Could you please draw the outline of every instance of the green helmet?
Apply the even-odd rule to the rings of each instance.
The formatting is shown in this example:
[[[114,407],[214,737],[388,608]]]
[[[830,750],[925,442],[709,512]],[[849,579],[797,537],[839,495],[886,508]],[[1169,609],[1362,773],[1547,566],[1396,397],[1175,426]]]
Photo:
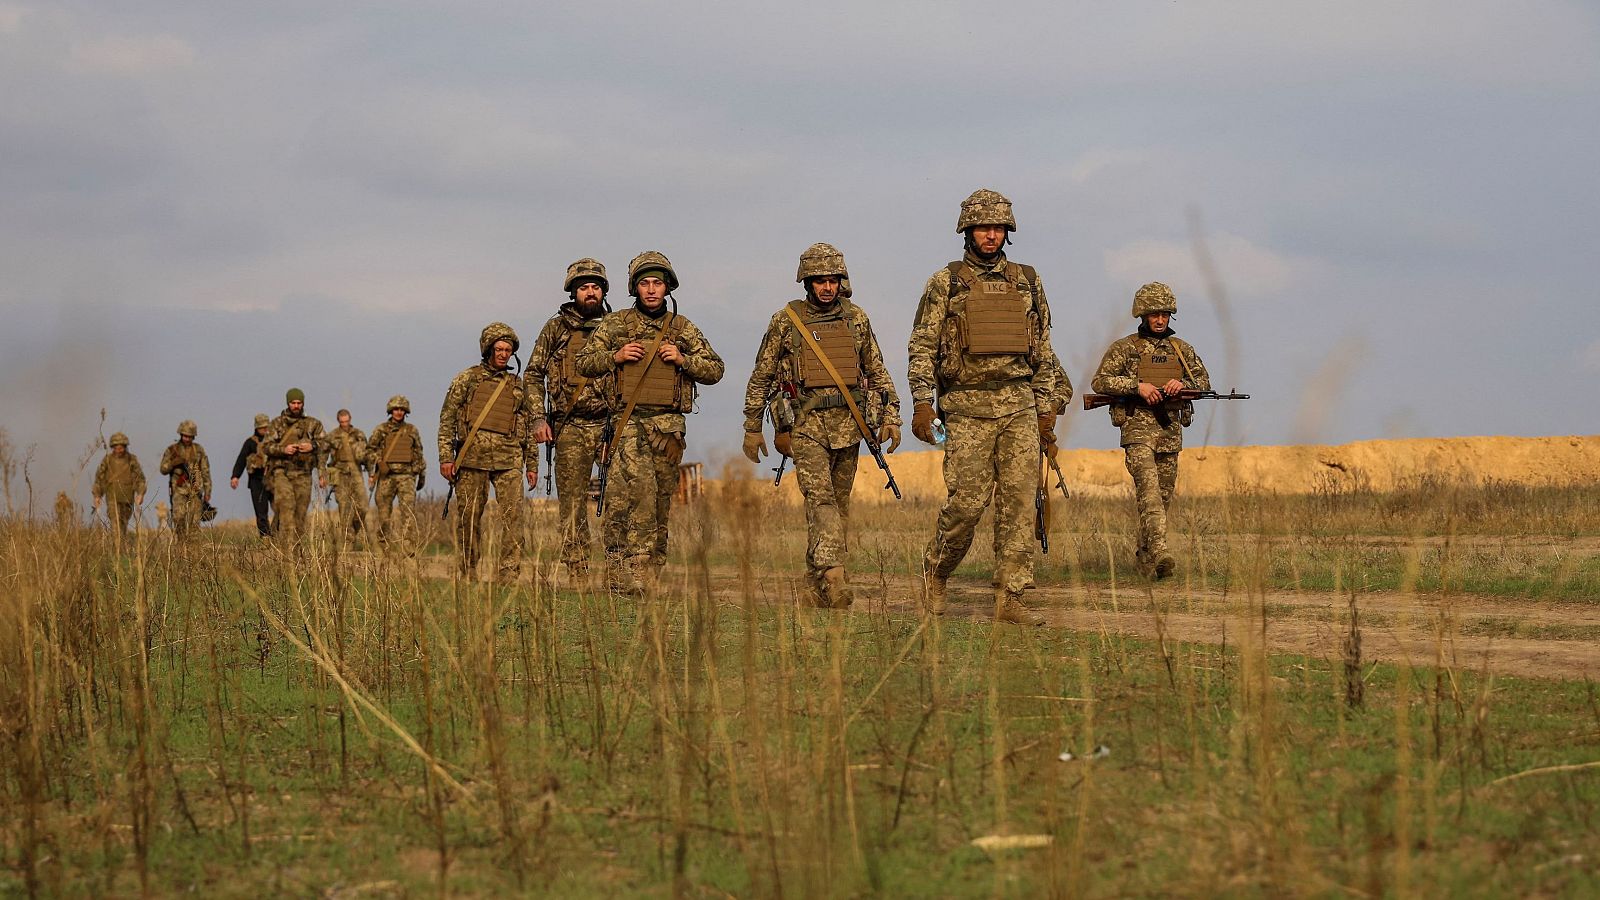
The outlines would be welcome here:
[[[396,409],[402,409],[408,413],[412,411],[408,398],[403,395],[395,395],[389,399],[386,409],[387,412],[391,412]]]
[[[658,251],[651,250],[640,253],[631,260],[628,267],[630,295],[637,297],[636,285],[642,274],[652,270],[661,271],[669,293],[679,287],[679,282],[670,262],[666,256]]]
[[[969,228],[980,225],[1004,225],[1009,233],[1018,229],[1013,215],[1011,201],[1003,195],[995,191],[987,189],[978,189],[962,202],[956,230],[957,233],[965,233]]]
[[[184,420],[177,426],[177,432],[180,436],[197,437],[197,424],[192,420]]]
[[[119,431],[111,435],[108,441],[108,446],[114,447],[120,445],[126,448],[129,444],[129,439],[126,434]]]
[[[511,343],[513,353],[519,348],[520,342],[512,327],[502,322],[492,322],[481,331],[479,344],[481,356],[487,357],[493,344],[501,340],[506,340]]]
[[[1151,313],[1161,312],[1176,315],[1176,297],[1168,285],[1158,282],[1151,282],[1140,287],[1135,293],[1132,306],[1132,314],[1136,319]]]
[[[254,418],[254,427],[258,429],[270,427],[271,421],[270,417],[263,413],[257,413]]]
[[[609,284],[603,264],[592,258],[585,257],[574,262],[567,267],[563,290],[570,294],[574,292],[578,282],[587,279],[598,280],[603,291],[609,291]]]
[[[834,275],[844,279],[849,277],[842,252],[828,243],[815,243],[801,254],[796,279],[797,283],[804,283],[806,279],[826,275]]]

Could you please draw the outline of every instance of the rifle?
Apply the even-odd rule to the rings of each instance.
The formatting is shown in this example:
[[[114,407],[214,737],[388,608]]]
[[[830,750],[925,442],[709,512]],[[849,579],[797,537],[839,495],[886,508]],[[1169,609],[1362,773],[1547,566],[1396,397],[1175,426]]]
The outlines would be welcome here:
[[[794,402],[798,400],[798,387],[792,382],[778,382],[774,383],[774,388],[768,399],[768,415],[774,426],[775,441],[777,433],[788,432],[792,434],[795,421]],[[781,482],[789,457],[779,452],[780,464],[772,470],[776,473],[773,484],[776,488]]]
[[[603,514],[610,467],[614,450],[613,444],[616,428],[615,419],[608,419],[601,433],[600,442],[601,446],[597,462],[599,473],[599,487],[596,499],[596,517],[600,518]]]
[[[789,457],[780,454],[780,462],[779,466],[774,468],[775,476],[773,483],[775,487],[779,485],[787,464]]]
[[[1046,458],[1056,477],[1058,489],[1061,491],[1064,499],[1071,500],[1070,495],[1064,479],[1064,475],[1057,460],[1052,456],[1047,455]]]
[[[448,481],[449,486],[440,519],[448,519],[448,511],[456,486],[456,481],[459,474],[457,469]],[[452,441],[450,446],[451,452],[451,457],[459,463],[462,454],[461,449],[464,444],[463,440],[459,438]]]
[[[1163,403],[1169,401],[1188,401],[1209,399],[1216,400],[1240,400],[1251,399],[1249,394],[1231,392],[1221,393],[1211,390],[1193,390],[1185,389],[1163,397]],[[1112,395],[1091,393],[1083,396],[1084,410],[1090,410],[1114,404],[1121,404],[1131,406],[1149,406],[1137,395]]]
[[[875,409],[879,409],[884,401],[880,395],[880,402],[876,405],[868,403],[868,419],[863,435],[869,450],[878,466],[887,475],[887,483],[885,488],[891,490],[897,500],[902,500],[903,496],[888,465],[876,433],[881,417],[881,412],[874,413]]]
[[[1044,484],[1043,472],[1041,471],[1040,479],[1036,488],[1035,505],[1036,512],[1035,519],[1035,535],[1041,546],[1042,552],[1049,553],[1049,495]]]

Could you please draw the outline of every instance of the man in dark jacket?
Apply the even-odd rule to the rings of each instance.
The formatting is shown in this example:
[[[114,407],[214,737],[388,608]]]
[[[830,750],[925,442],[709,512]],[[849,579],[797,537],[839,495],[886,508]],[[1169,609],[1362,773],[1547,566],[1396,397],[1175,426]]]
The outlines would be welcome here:
[[[237,489],[241,476],[248,471],[247,481],[259,534],[263,537],[270,537],[272,533],[269,508],[272,500],[272,493],[265,477],[267,458],[265,446],[272,420],[263,413],[257,413],[254,422],[254,432],[245,441],[233,466],[230,482],[230,489]]]

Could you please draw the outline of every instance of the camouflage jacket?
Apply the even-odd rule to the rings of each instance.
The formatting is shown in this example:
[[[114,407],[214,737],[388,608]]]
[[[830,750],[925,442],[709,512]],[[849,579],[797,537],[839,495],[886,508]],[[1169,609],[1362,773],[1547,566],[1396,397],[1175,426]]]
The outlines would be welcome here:
[[[164,452],[159,465],[160,473],[169,477],[169,489],[176,492],[193,490],[206,499],[212,492],[211,475],[208,457],[202,446],[195,441],[186,447],[180,440],[168,446]]]
[[[438,431],[438,452],[441,462],[455,461],[456,441],[465,441],[474,424],[467,417],[467,405],[478,383],[491,379],[509,379],[504,391],[511,393],[514,405],[511,432],[502,434],[480,429],[461,455],[460,467],[492,471],[519,470],[537,472],[537,443],[533,438],[533,429],[540,416],[517,374],[509,369],[493,370],[488,363],[481,362],[455,375],[448,389],[441,408]]]
[[[1074,397],[1074,389],[1068,376],[1060,364],[1059,358],[1052,353],[1051,357],[1054,368],[1055,385],[1050,398],[1057,416],[1063,415]]]
[[[137,496],[146,493],[147,483],[141,465],[136,456],[130,452],[124,454],[120,459],[113,453],[107,453],[102,459],[95,474],[92,492],[94,498],[108,497],[117,503],[130,504]]]
[[[408,475],[425,474],[426,466],[420,433],[416,427],[408,422],[395,423],[392,419],[387,419],[375,428],[367,442],[365,457],[365,464],[370,473],[382,475],[404,474]],[[412,452],[409,458],[382,465],[381,461],[386,446],[392,435],[410,433],[412,445]]]
[[[268,458],[267,475],[271,475],[278,471],[287,471],[295,473],[309,473],[317,469],[327,449],[327,435],[320,420],[306,415],[293,415],[286,409],[271,421],[266,447]],[[285,445],[310,440],[313,446],[311,451],[290,455],[284,451]]]
[[[761,432],[761,416],[783,382],[797,385],[800,400],[792,403],[796,417],[794,431],[833,449],[849,448],[860,440],[860,432],[848,408],[839,404],[840,392],[836,387],[807,388],[800,383],[805,342],[785,310],[781,308],[771,319],[760,346],[746,392],[744,410],[746,432]],[[854,339],[860,374],[857,401],[870,426],[901,423],[898,397],[866,311],[851,301],[843,298],[825,307],[809,300],[799,301],[801,318],[808,322],[844,319],[849,325]],[[828,408],[814,408],[820,403]]]
[[[579,372],[592,378],[613,373],[619,368],[613,353],[628,343],[636,341],[649,347],[664,326],[671,320],[672,341],[684,355],[679,370],[681,389],[688,392],[683,405],[692,408],[696,385],[716,384],[725,374],[725,364],[698,328],[685,316],[666,314],[658,318],[647,317],[636,307],[630,307],[604,316],[577,359]],[[683,434],[685,430],[684,413],[663,408],[648,409],[639,406],[633,415],[640,418],[649,417],[655,429],[662,432]],[[611,404],[619,411],[623,407],[618,380],[613,378]]]
[[[1057,395],[1055,374],[1060,368],[1051,345],[1051,320],[1042,282],[1001,254],[986,263],[970,252],[961,261],[983,280],[992,282],[1015,278],[1015,289],[1028,300],[1029,351],[1025,353],[981,356],[967,353],[963,335],[968,288],[952,276],[949,266],[936,271],[926,282],[908,344],[908,375],[913,403],[934,403],[936,395],[941,408],[948,412],[979,417],[1000,417],[1033,407],[1039,416],[1053,413]]]
[[[353,473],[359,477],[362,471],[366,468],[367,439],[361,430],[352,426],[340,426],[326,433],[325,448],[323,463],[324,471],[329,473],[342,471],[348,474]]]
[[[1145,353],[1177,353],[1187,374],[1181,380],[1188,390],[1211,390],[1209,374],[1198,355],[1188,343],[1169,334],[1157,339],[1136,332],[1114,342],[1107,350],[1092,382],[1092,389],[1098,393],[1129,396],[1132,402],[1112,404],[1109,408],[1113,425],[1121,428],[1121,445],[1149,444],[1158,452],[1178,452],[1182,447],[1182,429],[1193,420],[1193,404],[1187,401],[1170,401],[1161,405],[1160,414],[1145,405],[1137,398],[1138,373],[1141,355]],[[1162,416],[1168,420],[1166,426],[1161,423]]]
[[[575,399],[572,387],[565,376],[574,332],[587,331],[591,337],[601,318],[584,319],[579,314],[574,303],[568,302],[545,324],[533,346],[524,373],[524,386],[540,412],[554,428],[560,419],[569,415],[578,418],[604,418],[610,411],[610,401],[615,396],[614,375],[609,373],[596,378],[589,378]]]

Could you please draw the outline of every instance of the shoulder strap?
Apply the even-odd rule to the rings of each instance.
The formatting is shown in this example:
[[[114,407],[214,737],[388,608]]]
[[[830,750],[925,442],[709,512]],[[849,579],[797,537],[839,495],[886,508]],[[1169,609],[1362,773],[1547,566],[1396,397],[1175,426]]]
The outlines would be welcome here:
[[[508,382],[511,378],[498,379],[497,385],[472,425],[453,462],[453,467],[458,469],[462,460],[471,444],[472,440],[479,431],[484,421]]]
[[[843,397],[863,437],[870,442],[874,441],[866,424],[863,416],[849,390],[844,384],[844,380],[810,331],[805,326],[795,309],[790,305],[784,308],[804,341],[821,362],[825,370]]]
[[[1175,335],[1169,337],[1174,346],[1176,354],[1185,373],[1192,382],[1197,380],[1187,358],[1186,350],[1192,353],[1192,348],[1189,348],[1187,344]]]
[[[676,324],[677,314],[673,312],[651,344],[644,359],[645,365],[639,377],[641,384],[658,357],[658,351],[668,334]],[[640,392],[636,390],[625,406],[614,432],[612,441],[606,450],[606,458],[610,459],[613,452],[622,439],[624,430],[629,421],[637,403]]]

